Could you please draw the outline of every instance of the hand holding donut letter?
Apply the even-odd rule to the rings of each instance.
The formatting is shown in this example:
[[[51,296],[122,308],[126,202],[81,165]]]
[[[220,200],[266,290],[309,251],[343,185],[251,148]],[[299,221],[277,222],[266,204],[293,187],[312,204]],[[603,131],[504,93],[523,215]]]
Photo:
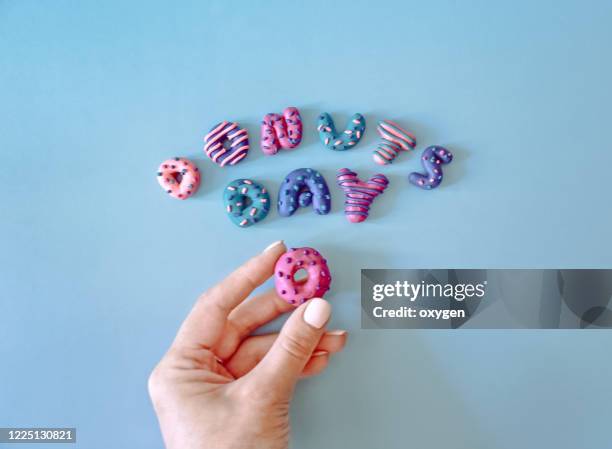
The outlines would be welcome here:
[[[149,390],[167,449],[214,448],[218,449],[249,448],[281,449],[289,446],[289,407],[296,382],[301,377],[319,374],[327,367],[331,354],[341,351],[346,341],[347,331],[325,332],[331,311],[329,303],[322,299],[314,298],[297,307],[280,298],[274,289],[245,300],[252,291],[273,275],[276,261],[288,250],[281,240],[248,261],[220,283],[201,295],[183,324],[170,348],[149,377]],[[279,334],[250,336],[253,331],[282,314],[293,311]]]

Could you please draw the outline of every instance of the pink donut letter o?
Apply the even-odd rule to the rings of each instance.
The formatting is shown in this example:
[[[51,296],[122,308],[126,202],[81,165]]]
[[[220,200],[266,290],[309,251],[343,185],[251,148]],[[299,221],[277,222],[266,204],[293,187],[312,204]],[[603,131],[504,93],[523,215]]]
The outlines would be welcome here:
[[[198,169],[192,162],[185,158],[176,157],[172,159],[164,161],[160,166],[157,173],[157,178],[160,185],[169,195],[177,199],[183,200],[188,198],[196,192],[200,184],[200,174]]]
[[[325,292],[328,291],[331,283],[331,275],[326,261],[317,250],[307,247],[300,248],[292,248],[280,257],[276,263],[274,275],[276,288],[277,292],[282,299],[289,303],[297,306],[314,297],[322,297]],[[306,279],[299,280],[295,280],[294,276],[301,269],[305,269],[308,275]]]

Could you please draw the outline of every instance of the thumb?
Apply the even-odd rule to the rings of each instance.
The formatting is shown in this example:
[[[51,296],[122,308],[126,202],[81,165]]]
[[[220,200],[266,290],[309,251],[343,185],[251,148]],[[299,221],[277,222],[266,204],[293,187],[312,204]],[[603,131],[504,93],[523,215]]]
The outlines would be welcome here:
[[[247,375],[246,381],[254,383],[268,391],[272,384],[272,390],[283,397],[289,397],[306,364],[309,360],[324,332],[325,326],[329,320],[331,313],[331,305],[326,301],[319,298],[313,298],[295,310],[284,325],[278,337],[268,352],[258,365]]]

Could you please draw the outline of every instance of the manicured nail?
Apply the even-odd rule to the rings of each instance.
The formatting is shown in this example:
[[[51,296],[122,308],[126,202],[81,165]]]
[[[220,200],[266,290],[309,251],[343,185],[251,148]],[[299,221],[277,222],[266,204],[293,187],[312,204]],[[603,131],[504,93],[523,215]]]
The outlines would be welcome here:
[[[326,335],[337,336],[343,336],[347,334],[347,331],[345,330],[332,330],[334,331],[330,331],[326,332]]]
[[[283,244],[283,240],[279,240],[275,242],[266,247],[263,252],[267,252],[268,251],[279,245]]]
[[[309,301],[305,310],[303,314],[303,318],[305,322],[314,327],[318,329],[322,328],[327,322],[331,314],[331,308],[330,304],[326,301],[320,298],[314,298]]]
[[[329,354],[328,353],[328,352],[323,350],[319,350],[314,352],[311,357],[317,357],[321,356]]]

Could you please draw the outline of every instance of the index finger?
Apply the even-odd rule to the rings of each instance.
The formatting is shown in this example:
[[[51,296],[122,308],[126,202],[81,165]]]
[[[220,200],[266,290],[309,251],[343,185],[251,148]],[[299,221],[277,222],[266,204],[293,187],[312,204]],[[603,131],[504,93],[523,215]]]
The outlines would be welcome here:
[[[265,282],[273,273],[276,260],[287,250],[283,241],[277,241],[266,248],[263,252],[252,258],[233,272],[221,282],[201,295],[180,328],[175,341],[181,344],[209,348],[213,347],[222,333],[229,313],[239,304],[256,288]]]

